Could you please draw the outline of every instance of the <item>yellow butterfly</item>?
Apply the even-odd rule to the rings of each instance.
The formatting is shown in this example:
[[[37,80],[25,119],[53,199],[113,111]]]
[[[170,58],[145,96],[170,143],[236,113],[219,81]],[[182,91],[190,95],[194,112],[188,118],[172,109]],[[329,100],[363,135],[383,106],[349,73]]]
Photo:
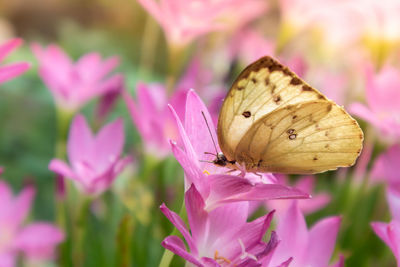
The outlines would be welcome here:
[[[247,172],[268,172],[302,174],[316,173],[343,167],[352,166],[361,152],[363,139],[363,133],[357,122],[341,107],[307,84],[286,67],[270,57],[266,56],[249,65],[241,73],[233,84],[223,103],[218,120],[218,138],[221,151],[213,162],[218,165],[238,169],[241,165]]]

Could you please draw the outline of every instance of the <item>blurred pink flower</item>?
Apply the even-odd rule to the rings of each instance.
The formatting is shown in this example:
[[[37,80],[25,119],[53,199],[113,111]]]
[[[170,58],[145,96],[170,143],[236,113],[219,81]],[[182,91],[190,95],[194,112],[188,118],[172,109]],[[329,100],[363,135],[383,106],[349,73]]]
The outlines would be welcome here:
[[[378,156],[374,163],[371,173],[371,177],[378,180],[382,180],[386,182],[391,188],[395,189],[400,193],[400,178],[398,170],[398,166],[400,165],[400,145],[397,144],[392,146],[386,151]]]
[[[123,92],[123,96],[131,116],[133,122],[142,137],[146,152],[161,159],[170,153],[170,146],[167,139],[175,139],[178,135],[178,131],[168,110],[167,104],[170,103],[179,108],[178,112],[183,118],[186,94],[186,91],[180,89],[176,90],[172,97],[168,99],[166,90],[164,86],[157,84],[153,84],[147,85],[143,83],[138,83],[136,87],[136,104],[133,99],[127,92]]]
[[[1,66],[0,69],[0,84],[13,78],[14,78],[19,75],[26,71],[30,66],[30,64],[26,62],[21,62],[19,63],[14,63],[6,65]],[[1,61],[11,52],[23,43],[22,39],[18,38],[14,38],[14,39],[9,40],[4,43],[0,44],[0,61]]]
[[[267,5],[266,1],[258,0],[163,0],[157,2],[154,0],[138,0],[139,2],[162,27],[169,43],[174,46],[179,47],[184,47],[198,37],[213,31],[230,29],[240,27],[251,20],[265,12]]]
[[[31,47],[35,55],[39,62],[39,74],[41,78],[53,95],[57,106],[68,111],[76,111],[87,102],[93,98],[104,94],[114,90],[118,90],[118,85],[122,86],[122,75],[116,74],[110,76],[109,74],[119,63],[118,57],[112,57],[102,61],[101,56],[97,53],[90,53],[82,56],[75,64],[61,48],[55,45],[50,45],[46,48],[42,48],[39,44],[34,43]]]
[[[26,187],[18,196],[14,197],[10,188],[4,181],[0,181],[0,267],[9,267],[16,266],[16,261],[18,253],[22,252],[24,256],[33,261],[42,261],[47,260],[53,257],[55,247],[64,240],[64,235],[61,230],[51,224],[43,222],[38,222],[30,224],[26,226],[22,225],[30,210],[35,191],[32,187]]]
[[[210,212],[206,210],[204,200],[193,184],[185,194],[185,203],[190,229],[190,233],[189,231],[181,218],[175,213],[171,211],[163,204],[160,208],[165,215],[182,234],[189,247],[189,252],[183,241],[177,236],[167,236],[162,243],[163,246],[196,266],[244,266],[269,266],[269,262],[272,254],[278,244],[277,238],[274,232],[272,232],[270,242],[266,243],[262,240],[268,229],[272,218],[273,212],[270,213],[251,222],[247,223],[248,211],[248,202],[226,204]]]
[[[280,242],[272,257],[271,262],[272,266],[276,266],[281,262],[289,257],[294,258],[289,266],[294,267],[298,266],[301,267],[305,266],[316,267],[328,266],[331,257],[334,250],[336,239],[339,229],[341,220],[340,217],[330,217],[323,219],[318,222],[309,230],[308,229],[303,215],[300,210],[296,201],[292,201],[291,205],[284,215],[278,219],[276,231],[279,238]],[[343,266],[344,262],[343,257],[333,266]]]
[[[302,176],[293,186],[293,187],[313,196],[310,199],[298,200],[297,201],[298,206],[302,213],[309,214],[317,211],[321,209],[327,205],[331,201],[331,196],[327,193],[323,193],[313,194],[315,183],[315,176]],[[268,206],[270,210],[277,210],[278,215],[287,210],[291,205],[291,201],[277,200],[266,201],[267,208]],[[283,184],[287,185],[287,177],[280,175],[279,177]]]
[[[379,236],[392,251],[397,261],[397,266],[400,266],[400,222],[396,220],[392,220],[390,223],[376,222],[372,222],[371,225],[376,235]]]
[[[366,98],[367,106],[360,103],[355,103],[349,106],[350,112],[357,116],[358,116],[370,123],[374,126],[388,139],[398,140],[400,137],[400,71],[390,66],[385,66],[378,74],[373,73],[372,67],[369,67],[366,72]]]
[[[74,180],[85,194],[94,195],[99,194],[107,190],[118,175],[131,160],[131,157],[119,158],[123,148],[124,140],[123,121],[119,119],[103,127],[95,137],[93,135],[83,115],[77,115],[73,121],[70,129],[67,147],[67,152],[70,165],[59,159],[53,159],[49,165],[49,169],[62,176]]]
[[[238,201],[261,200],[284,198],[308,198],[309,195],[296,189],[277,184],[273,184],[275,177],[271,174],[262,174],[261,177],[251,173],[247,173],[245,177],[241,177],[232,175],[227,175],[228,168],[220,167],[208,162],[212,160],[215,156],[205,154],[205,152],[214,153],[215,149],[211,138],[217,141],[215,129],[212,123],[211,117],[206,107],[197,94],[191,89],[187,94],[185,116],[185,126],[183,126],[181,120],[171,106],[171,111],[175,119],[180,137],[180,141],[183,145],[184,151],[175,142],[171,142],[172,150],[174,155],[183,168],[185,173],[185,187],[186,191],[193,183],[202,196],[205,202],[207,210],[211,210],[225,203]],[[203,113],[210,127],[211,135],[205,123]],[[217,150],[219,150],[218,143],[216,143]]]

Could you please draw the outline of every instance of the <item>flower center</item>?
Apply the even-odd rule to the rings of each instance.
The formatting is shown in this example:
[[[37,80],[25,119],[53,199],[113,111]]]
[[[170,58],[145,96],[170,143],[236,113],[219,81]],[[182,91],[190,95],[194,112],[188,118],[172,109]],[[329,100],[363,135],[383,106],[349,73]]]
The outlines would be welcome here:
[[[230,260],[224,257],[219,255],[218,251],[216,249],[214,256],[214,260],[218,262],[218,264],[226,263],[229,264],[232,262]]]

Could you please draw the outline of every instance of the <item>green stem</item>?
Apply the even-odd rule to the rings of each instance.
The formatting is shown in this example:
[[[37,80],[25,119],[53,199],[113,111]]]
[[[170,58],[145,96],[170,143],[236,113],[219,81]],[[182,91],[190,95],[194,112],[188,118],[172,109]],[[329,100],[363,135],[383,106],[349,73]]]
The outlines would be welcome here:
[[[117,235],[117,262],[116,266],[124,267],[128,267],[131,266],[131,239],[133,231],[134,225],[134,220],[131,214],[126,214],[122,219],[120,223],[120,226]]]
[[[56,109],[57,130],[57,137],[55,147],[55,157],[62,160],[66,159],[66,146],[68,135],[69,125],[73,115],[73,112],[66,111],[61,109]],[[56,220],[59,227],[66,233],[68,233],[68,225],[67,218],[68,206],[66,202],[66,198],[67,190],[65,181],[56,181],[56,186],[55,191],[56,199],[55,203],[56,207]],[[69,239],[60,245],[60,249],[59,266],[70,266],[70,252]],[[59,189],[60,183],[64,183],[64,188],[61,190]],[[64,179],[58,177],[55,179]]]
[[[169,44],[168,47],[168,66],[166,84],[167,91],[170,95],[173,93],[176,83],[178,80],[181,69],[185,60],[185,47],[173,45],[174,44]]]
[[[155,20],[154,20],[152,16],[147,15],[144,28],[143,36],[141,44],[141,49],[139,69],[139,77],[142,77],[146,69],[148,73],[151,72],[154,64],[154,60],[156,53],[155,53],[158,41],[159,35],[159,27]]]
[[[85,257],[84,248],[84,244],[87,227],[87,220],[91,201],[89,198],[85,198],[80,201],[81,202],[77,211],[73,227],[73,262],[75,267],[79,267],[84,266],[84,255]]]
[[[159,267],[168,267],[173,259],[174,253],[167,249],[165,249],[162,257],[159,264]],[[183,201],[179,215],[184,222],[187,222],[187,215],[185,206],[185,202]],[[173,235],[177,236],[181,236],[180,232],[174,227],[173,231],[169,234],[169,236]]]

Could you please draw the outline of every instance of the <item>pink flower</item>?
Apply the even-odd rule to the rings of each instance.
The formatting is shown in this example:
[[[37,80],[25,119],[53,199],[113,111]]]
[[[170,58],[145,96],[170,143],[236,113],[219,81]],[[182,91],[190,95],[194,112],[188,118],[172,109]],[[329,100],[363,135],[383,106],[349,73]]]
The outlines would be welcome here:
[[[133,122],[142,137],[146,152],[155,156],[158,158],[162,158],[170,153],[170,147],[167,139],[177,139],[178,131],[168,110],[167,103],[171,103],[179,107],[178,113],[183,117],[186,93],[184,90],[177,90],[172,97],[168,99],[166,90],[164,86],[156,84],[147,85],[143,83],[138,83],[136,89],[137,99],[136,103],[127,92],[123,92],[123,96],[131,116]]]
[[[122,86],[122,77],[119,73],[111,76],[109,74],[119,63],[118,58],[114,57],[102,61],[101,56],[97,53],[90,53],[83,56],[75,63],[56,45],[50,45],[46,48],[42,48],[39,44],[32,44],[32,49],[39,62],[39,74],[42,79],[51,92],[58,107],[68,111],[76,111],[87,102],[93,98],[118,89],[118,85]]]
[[[373,72],[372,67],[368,68],[366,72],[366,98],[367,106],[360,103],[355,103],[350,106],[349,109],[353,114],[358,116],[370,123],[374,126],[386,137],[396,140],[400,139],[400,71],[390,66],[385,66],[379,73],[375,74]]]
[[[262,242],[262,239],[269,227],[272,217],[272,212],[251,222],[247,223],[248,209],[248,202],[226,204],[210,212],[206,210],[204,200],[193,184],[185,194],[185,204],[190,228],[190,232],[180,217],[175,213],[171,211],[163,204],[160,208],[165,215],[181,233],[189,247],[189,252],[181,239],[176,236],[167,236],[162,243],[163,246],[196,266],[259,266],[256,264],[264,264],[261,266],[269,266],[269,262],[272,254],[278,244],[276,235],[272,232],[269,243]]]
[[[389,184],[391,188],[396,188],[400,193],[400,178],[398,174],[398,167],[400,163],[400,145],[393,145],[385,152],[378,156],[374,163],[371,173],[371,177],[376,179],[385,181]]]
[[[19,63],[15,63],[1,66],[0,69],[0,84],[2,83],[18,76],[27,70],[30,66],[30,64],[26,62],[21,62]],[[9,40],[4,43],[0,44],[0,61],[1,61],[13,50],[22,44],[23,40],[19,38],[16,38]]]
[[[14,197],[11,190],[4,181],[0,181],[0,266],[5,267],[10,267],[15,266],[18,253],[22,252],[24,256],[31,260],[38,261],[48,260],[53,256],[55,247],[64,240],[64,234],[56,227],[51,224],[43,222],[36,222],[23,227],[23,223],[29,212],[35,191],[32,187],[26,187],[18,196]]]
[[[183,145],[184,151],[175,142],[171,142],[173,154],[182,166],[185,173],[185,186],[187,190],[193,183],[202,196],[205,202],[207,210],[211,210],[225,203],[238,201],[261,200],[284,198],[308,198],[309,195],[298,190],[281,185],[272,183],[277,179],[270,174],[265,174],[260,177],[254,174],[249,173],[244,177],[240,177],[226,174],[229,169],[220,167],[204,161],[208,161],[212,160],[214,156],[205,154],[205,152],[215,153],[215,148],[211,138],[217,141],[215,129],[208,111],[204,104],[194,91],[190,90],[187,95],[185,115],[185,126],[183,126],[181,120],[171,106],[171,111],[174,116],[180,137],[180,141]],[[211,137],[209,132],[202,114],[204,115],[209,124]],[[219,150],[218,144],[216,142],[217,150]]]
[[[276,266],[281,262],[291,256],[293,259],[290,265],[291,267],[302,266],[319,267],[328,266],[331,257],[334,250],[336,238],[339,230],[341,220],[340,217],[331,217],[323,219],[318,222],[309,230],[308,229],[303,215],[300,210],[296,201],[292,201],[292,204],[283,216],[279,218],[276,231],[280,241],[279,245],[272,256],[271,263],[272,266]],[[342,257],[335,266],[343,266],[343,261]]]
[[[400,222],[397,220],[393,220],[389,223],[377,222],[372,222],[371,225],[374,231],[385,243],[392,251],[397,261],[397,266],[400,266]]]
[[[175,46],[185,46],[191,42],[197,37],[221,28],[221,26],[215,20],[220,11],[216,4],[209,0],[204,1],[192,0],[164,0],[157,2],[154,0],[138,0],[139,2],[162,27],[169,43]]]
[[[178,47],[183,47],[187,45],[197,38],[205,34],[218,30],[232,29],[240,27],[248,22],[264,13],[266,9],[267,5],[264,0],[219,0],[215,1],[211,0],[161,0],[159,3],[154,0],[139,0],[139,2],[162,27],[169,43]]]
[[[330,202],[331,198],[329,194],[327,193],[312,194],[315,184],[315,176],[302,176],[296,183],[293,187],[298,189],[313,196],[311,199],[297,200],[298,206],[301,211],[305,214],[309,214],[319,210],[326,206]],[[266,201],[267,206],[272,210],[276,210],[280,214],[288,209],[291,205],[291,201],[274,200]],[[287,184],[286,177],[282,175],[279,176],[283,179],[282,183]]]
[[[103,127],[95,137],[93,135],[85,119],[82,115],[77,115],[73,121],[70,129],[67,147],[67,151],[70,167],[65,162],[58,159],[53,159],[49,165],[49,169],[62,176],[73,180],[86,194],[93,195],[99,194],[108,189],[114,180],[127,164],[131,161],[131,157],[120,158],[124,142],[123,121],[119,119]]]

